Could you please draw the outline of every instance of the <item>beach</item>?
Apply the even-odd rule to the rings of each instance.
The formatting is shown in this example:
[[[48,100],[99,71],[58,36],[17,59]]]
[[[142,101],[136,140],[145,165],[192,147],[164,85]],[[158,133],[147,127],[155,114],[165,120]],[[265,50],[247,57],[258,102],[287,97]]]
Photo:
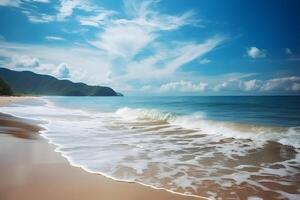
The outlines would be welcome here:
[[[78,167],[71,166],[65,158],[61,156],[59,152],[55,152],[55,146],[51,144],[37,133],[41,128],[23,119],[18,119],[9,115],[1,113],[0,125],[1,129],[0,140],[0,200],[16,200],[20,199],[27,200],[77,199],[133,200],[149,200],[158,199],[167,200],[202,199],[176,194],[159,189],[155,189],[135,183],[129,183],[116,181],[98,174],[89,173]],[[29,97],[0,97],[0,104],[1,106],[30,99]]]
[[[119,98],[111,97],[54,97],[2,97],[0,111],[0,178],[0,200],[23,199],[27,200],[44,199],[126,199],[130,200],[141,199],[233,199],[257,200],[266,199],[299,199],[300,170],[299,165],[299,114],[298,98],[284,97],[277,98],[255,97],[128,97]],[[273,104],[269,110],[271,100]],[[245,113],[242,117],[239,113]]]

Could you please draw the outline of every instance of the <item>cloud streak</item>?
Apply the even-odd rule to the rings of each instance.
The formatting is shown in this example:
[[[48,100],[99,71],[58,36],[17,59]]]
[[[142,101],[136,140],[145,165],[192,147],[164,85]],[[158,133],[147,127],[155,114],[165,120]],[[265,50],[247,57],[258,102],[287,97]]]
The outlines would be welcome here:
[[[60,41],[64,41],[65,39],[61,37],[53,36],[46,36],[45,39],[48,40]]]
[[[129,79],[141,79],[145,80],[158,79],[172,75],[175,72],[186,64],[196,59],[201,57],[210,52],[220,45],[224,40],[224,38],[216,36],[206,40],[202,43],[191,42],[174,44],[168,47],[160,47],[156,54],[145,58],[138,61],[133,61],[128,64],[126,77]],[[147,74],[147,76],[144,75]]]

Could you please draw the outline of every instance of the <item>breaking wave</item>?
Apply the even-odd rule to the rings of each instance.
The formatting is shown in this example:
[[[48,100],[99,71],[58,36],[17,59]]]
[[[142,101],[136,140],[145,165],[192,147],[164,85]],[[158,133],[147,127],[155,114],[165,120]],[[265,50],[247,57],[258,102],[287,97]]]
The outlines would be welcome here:
[[[240,139],[250,139],[256,141],[273,141],[281,143],[285,145],[290,145],[300,149],[300,127],[288,127],[290,128],[282,127],[268,126],[236,123],[210,120],[206,118],[204,113],[197,112],[193,114],[189,115],[177,115],[173,113],[167,112],[163,112],[158,110],[152,109],[132,108],[124,107],[117,110],[116,113],[119,116],[127,120],[158,121],[166,122],[171,125],[178,126],[187,129],[199,131],[204,134],[208,134],[221,135],[225,137],[230,137]]]

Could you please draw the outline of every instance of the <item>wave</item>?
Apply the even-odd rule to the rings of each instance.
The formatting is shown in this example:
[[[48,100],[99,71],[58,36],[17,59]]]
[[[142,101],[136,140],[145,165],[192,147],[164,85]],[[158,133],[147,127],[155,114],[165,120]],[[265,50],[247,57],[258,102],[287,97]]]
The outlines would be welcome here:
[[[174,114],[167,112],[163,112],[153,109],[140,109],[142,108],[133,109],[128,107],[124,107],[119,109],[116,111],[116,114],[126,119],[131,120],[152,120],[157,121],[155,120],[162,121],[163,121],[167,122],[173,119],[175,116]]]
[[[267,126],[251,124],[246,124],[213,120],[207,119],[204,113],[198,112],[194,113],[190,115],[177,115],[173,113],[168,112],[164,112],[154,109],[132,108],[124,107],[117,110],[116,113],[119,116],[127,120],[132,121],[132,120],[137,121],[159,121],[167,123],[174,126],[178,126],[182,128],[194,130],[198,131],[204,134],[219,135],[226,137],[234,138],[239,139],[251,139],[251,140],[264,142],[269,141],[273,141],[281,143],[281,144],[293,146],[300,149],[300,126],[296,127],[288,127]]]

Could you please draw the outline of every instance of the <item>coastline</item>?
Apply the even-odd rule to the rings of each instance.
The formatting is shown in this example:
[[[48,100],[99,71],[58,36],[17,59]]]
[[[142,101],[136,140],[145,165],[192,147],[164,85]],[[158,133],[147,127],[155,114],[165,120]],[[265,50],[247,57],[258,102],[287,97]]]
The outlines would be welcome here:
[[[37,134],[42,129],[35,125],[9,115],[4,114],[0,114],[0,125],[1,129],[0,140],[0,174],[1,178],[0,185],[0,199],[7,200],[22,199],[26,200],[45,199],[106,199],[110,200],[119,199],[127,200],[154,199],[172,200],[195,199],[207,199],[188,196],[172,193],[162,189],[156,189],[136,183],[129,183],[116,181],[101,175],[89,173],[78,167],[72,166],[69,163],[59,152],[55,152],[55,146],[51,144],[45,139]],[[34,97],[0,97],[0,106],[21,101],[25,99],[36,98]]]

